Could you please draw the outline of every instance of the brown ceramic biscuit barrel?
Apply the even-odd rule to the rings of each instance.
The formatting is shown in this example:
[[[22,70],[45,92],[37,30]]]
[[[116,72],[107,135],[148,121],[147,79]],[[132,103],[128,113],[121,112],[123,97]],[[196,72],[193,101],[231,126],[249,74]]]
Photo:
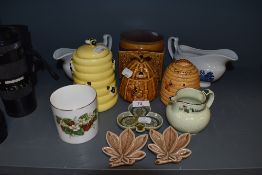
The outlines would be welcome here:
[[[138,60],[134,59],[136,60],[131,61],[127,67],[128,69],[132,71],[132,74],[128,79],[125,75],[122,79],[120,86],[120,94],[124,100],[131,102],[135,100],[148,100],[150,101],[154,99],[157,95],[157,82],[158,82],[154,74],[152,67],[147,61],[143,61],[143,59]]]
[[[121,33],[120,39],[119,50],[119,71],[120,79],[122,78],[122,74],[121,74],[123,70],[132,60],[137,59],[142,59],[148,62],[152,65],[158,65],[153,67],[153,71],[158,81],[159,80],[160,80],[162,76],[162,70],[164,54],[164,43],[163,36],[155,32],[146,30],[135,30],[133,31],[125,32]]]
[[[162,52],[164,49],[164,44],[163,37],[159,34],[155,32],[151,31],[143,30],[136,30],[132,31],[126,32],[121,33],[121,38],[119,46],[119,49],[122,50],[130,51],[133,50],[137,51],[138,50],[143,51]]]

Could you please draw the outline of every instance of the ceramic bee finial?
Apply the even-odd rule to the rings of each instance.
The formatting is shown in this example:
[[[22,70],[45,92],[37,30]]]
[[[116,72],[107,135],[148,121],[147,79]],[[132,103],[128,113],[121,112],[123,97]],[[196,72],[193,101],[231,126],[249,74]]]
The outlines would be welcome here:
[[[90,38],[86,40],[85,39],[85,43],[89,45],[96,45],[97,42],[96,39],[92,38]]]

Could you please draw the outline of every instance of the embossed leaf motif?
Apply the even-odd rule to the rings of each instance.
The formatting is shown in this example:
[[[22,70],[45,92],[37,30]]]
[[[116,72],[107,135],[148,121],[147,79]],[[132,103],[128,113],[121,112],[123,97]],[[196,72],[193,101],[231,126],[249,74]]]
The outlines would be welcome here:
[[[143,148],[147,141],[148,137],[146,134],[135,137],[135,135],[132,130],[128,128],[129,129],[126,129],[121,133],[119,137],[115,134],[112,132],[108,131],[106,135],[106,139],[109,146],[110,147],[103,147],[102,150],[104,153],[110,156],[109,163],[110,167],[114,167],[124,165],[130,165],[134,164],[136,160],[140,160],[144,158],[146,156],[146,152],[139,150]]]
[[[168,127],[163,133],[163,135],[158,132],[154,130],[150,130],[149,134],[154,144],[150,144],[149,143],[148,148],[157,155],[157,158],[155,162],[157,164],[174,163],[178,163],[182,161],[182,159],[186,158],[190,156],[192,152],[188,149],[185,147],[189,144],[191,137],[190,133],[181,134],[179,137],[177,133],[172,127]]]

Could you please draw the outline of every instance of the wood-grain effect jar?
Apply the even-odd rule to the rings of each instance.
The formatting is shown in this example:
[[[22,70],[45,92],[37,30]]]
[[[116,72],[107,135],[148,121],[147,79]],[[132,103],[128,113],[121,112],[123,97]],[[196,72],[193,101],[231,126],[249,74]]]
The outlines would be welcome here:
[[[154,74],[154,72],[151,65],[147,61],[143,61],[143,59],[139,59],[141,60],[135,60],[131,61],[129,65],[126,67],[129,69],[133,72],[131,77],[127,78],[128,77],[123,76],[120,86],[120,94],[124,100],[131,102],[135,100],[148,100],[150,101],[154,99],[157,95],[157,80]]]
[[[177,91],[180,89],[188,87],[199,89],[200,85],[200,81],[199,72],[197,68],[189,61],[185,59],[180,59],[173,62],[166,68],[162,81],[160,94],[161,98],[161,100],[166,106],[170,100],[170,97],[175,96]]]
[[[152,65],[159,65],[152,67],[153,71],[157,79],[160,80],[162,77],[162,71],[164,55],[164,43],[163,36],[155,32],[146,30],[133,30],[135,31],[130,31],[121,33],[119,47],[119,71],[120,79],[123,77],[121,73],[122,73],[123,69],[127,67],[132,60],[137,59],[143,59],[147,61]]]

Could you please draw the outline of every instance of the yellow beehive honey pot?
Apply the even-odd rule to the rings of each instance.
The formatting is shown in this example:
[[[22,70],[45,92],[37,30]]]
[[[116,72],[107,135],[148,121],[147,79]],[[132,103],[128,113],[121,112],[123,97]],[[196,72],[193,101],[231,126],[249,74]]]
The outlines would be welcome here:
[[[200,81],[199,72],[197,68],[189,61],[185,59],[178,59],[180,60],[176,60],[169,65],[166,69],[162,80],[160,95],[161,95],[161,100],[166,106],[170,100],[170,97],[175,96],[177,91],[180,89],[188,87],[199,89],[200,87]]]
[[[81,84],[86,84],[91,86],[95,89],[97,93],[98,111],[100,112],[108,110],[116,104],[118,97],[116,84],[115,77],[115,73],[114,69],[115,67],[115,63],[112,57],[112,52],[103,44],[96,44],[96,40],[92,39],[87,40],[85,45],[80,46],[77,50],[75,50],[73,54],[73,58],[71,64],[74,83]]]

